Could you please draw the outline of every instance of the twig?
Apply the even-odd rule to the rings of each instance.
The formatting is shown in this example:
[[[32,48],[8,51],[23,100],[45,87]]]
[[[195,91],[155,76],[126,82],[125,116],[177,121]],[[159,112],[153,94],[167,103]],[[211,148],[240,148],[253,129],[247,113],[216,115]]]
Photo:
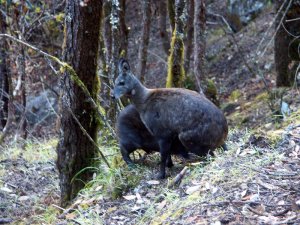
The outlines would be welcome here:
[[[293,1],[294,0],[290,0],[288,6],[287,6],[285,11],[273,35],[272,34],[272,38],[269,41],[265,47],[265,48],[261,54],[260,53],[259,57],[263,57],[267,49],[275,37],[275,36],[280,28],[281,24],[282,26],[283,19],[284,19],[286,14],[290,7]],[[286,2],[287,0],[282,4],[282,8],[283,6]],[[282,9],[281,7],[281,9],[280,12]]]
[[[291,221],[292,220],[296,219],[297,217],[297,215],[292,215],[294,216],[289,217],[284,220],[277,222],[273,223],[273,225],[276,225],[285,224]]]
[[[18,187],[12,184],[5,182],[6,184],[7,185],[16,189],[18,189]]]
[[[64,211],[67,210],[55,204],[52,204],[52,206],[60,210]]]
[[[258,215],[263,216],[269,216],[269,214],[265,212],[260,212],[257,210],[248,205],[247,206],[246,208],[250,211]]]
[[[168,185],[168,188],[175,186],[175,185],[180,183],[182,179],[188,170],[188,168],[186,165],[179,174],[174,178],[172,180]]]
[[[74,219],[68,219],[75,223],[81,225],[83,224],[78,221]]]
[[[97,144],[87,132],[83,126],[81,124],[73,112],[70,107],[68,107],[69,111],[73,118],[76,122],[82,131],[94,145],[96,147],[104,161],[109,168],[111,168],[111,167],[106,158],[102,152]]]
[[[277,17],[278,17],[280,12],[282,11],[283,7],[285,4],[287,0],[285,0],[274,17],[273,18],[273,19],[268,28],[265,32],[263,37],[259,43],[256,50],[256,54],[258,55],[259,51],[259,49],[262,44],[266,38],[269,32],[269,31],[275,22]]]
[[[284,22],[291,22],[300,20],[300,17],[292,19],[285,20],[287,21]]]

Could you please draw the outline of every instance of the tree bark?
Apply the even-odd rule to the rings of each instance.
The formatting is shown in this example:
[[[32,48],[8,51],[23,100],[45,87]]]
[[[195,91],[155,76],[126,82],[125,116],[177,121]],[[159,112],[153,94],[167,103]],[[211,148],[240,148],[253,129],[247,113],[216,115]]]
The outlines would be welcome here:
[[[74,114],[83,127],[92,139],[97,143],[98,120],[96,110],[88,100],[88,98],[76,81],[71,79],[71,75],[67,70],[61,80],[62,89],[61,96],[61,125],[58,145],[57,150],[58,157],[57,162],[59,173],[61,196],[61,204],[64,208],[68,204],[92,177],[93,171],[87,168],[94,165],[97,154],[97,148],[82,131],[76,122],[72,114]],[[102,15],[102,0],[90,0],[83,3],[79,0],[68,0],[66,4],[66,12],[65,33],[63,60],[69,63],[74,69],[78,77],[84,84],[89,91],[92,98],[96,101],[99,90],[100,82],[97,72],[97,59],[99,48],[99,38]]]
[[[25,51],[24,46],[20,46],[19,50],[20,54],[17,58],[17,62],[19,81],[18,80],[19,85],[15,91],[18,91],[17,95],[19,95],[21,100],[22,108],[22,113],[19,125],[19,128],[15,136],[15,141],[20,136],[21,138],[26,139],[27,137],[27,132],[26,107],[26,70]]]
[[[205,69],[205,60],[206,42],[205,38],[206,24],[206,17],[205,0],[198,0],[200,1],[195,1],[194,16],[194,74],[199,92],[205,93],[205,88],[206,90],[205,83],[206,78]],[[203,84],[200,82],[204,80]]]
[[[175,0],[167,0],[167,5],[168,9],[169,19],[172,31],[172,34],[175,28]]]
[[[111,16],[112,42],[112,58],[110,63],[111,67],[111,71],[109,74],[109,78],[112,85],[115,79],[118,75],[118,61],[121,55],[121,42],[122,36],[121,38],[120,23],[120,19],[119,4],[118,0],[115,0],[111,1]],[[111,100],[110,102],[109,109],[107,112],[111,124],[115,124],[117,113],[117,107],[116,102]]]
[[[183,13],[185,5],[185,1],[183,0],[176,0],[175,5],[175,27],[172,36],[171,44],[170,53],[168,60],[168,71],[167,78],[166,87],[183,87],[183,83],[185,78],[184,63],[184,45],[183,41],[184,33],[184,26],[182,18]]]
[[[151,19],[151,7],[150,0],[144,0],[143,3],[143,25],[141,39],[141,43],[139,47],[139,51],[138,55],[139,61],[137,72],[137,75],[141,82],[143,83],[144,81],[146,69],[147,55],[148,46],[149,42],[150,31]]]
[[[286,86],[291,86],[294,80],[295,75],[295,71],[289,67],[293,60],[299,61],[299,52],[298,48],[300,43],[298,38],[295,39],[293,36],[299,37],[300,31],[299,32],[300,21],[298,20],[293,21],[287,23],[286,20],[298,18],[300,17],[300,6],[299,1],[295,1],[290,4],[289,5],[289,1],[279,0],[275,2],[275,8],[278,13],[278,17],[276,19],[275,24],[278,29],[275,35],[274,44],[274,50],[275,66],[277,74],[276,81],[277,87]],[[278,11],[281,7],[283,3],[284,4],[282,9],[279,13]]]
[[[6,126],[8,114],[9,93],[9,84],[8,80],[9,72],[9,68],[7,60],[8,56],[7,55],[8,49],[8,45],[5,39],[0,39],[0,99],[1,103],[0,112],[0,117],[2,128],[3,130],[5,126]],[[7,26],[4,15],[0,12],[0,32],[2,33],[6,33]]]
[[[159,22],[160,36],[162,40],[163,48],[166,54],[169,55],[170,44],[169,39],[169,35],[168,35],[166,22],[167,16],[167,5],[165,0],[158,0],[159,18]]]
[[[187,1],[187,17],[186,30],[186,37],[184,42],[185,46],[185,61],[184,66],[186,74],[188,74],[190,67],[190,62],[192,58],[193,54],[193,44],[194,26],[193,22],[194,20],[194,0],[189,0],[191,1]]]
[[[128,31],[125,18],[126,12],[126,0],[120,0],[120,10],[119,14],[120,18],[120,34],[122,38],[121,39],[120,47],[121,49],[121,56],[125,58],[126,58],[128,49],[127,50],[128,44]]]

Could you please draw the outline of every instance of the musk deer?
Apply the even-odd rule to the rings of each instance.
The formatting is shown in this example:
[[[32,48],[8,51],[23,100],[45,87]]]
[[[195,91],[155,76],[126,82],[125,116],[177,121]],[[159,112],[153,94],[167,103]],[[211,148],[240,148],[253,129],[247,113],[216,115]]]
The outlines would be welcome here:
[[[114,94],[114,98],[119,98],[124,95],[129,98],[131,102],[136,108],[140,115],[142,121],[150,133],[158,142],[161,158],[159,178],[165,178],[165,169],[167,161],[172,151],[172,143],[177,137],[185,149],[201,156],[205,155],[210,151],[224,144],[228,131],[227,121],[222,111],[218,108],[203,95],[190,90],[179,88],[165,88],[149,89],[142,85],[140,81],[133,74],[130,69],[129,63],[125,59],[120,59],[118,64],[119,74],[115,81]]]
[[[146,153],[150,153],[154,151],[158,152],[160,151],[158,143],[154,136],[150,134],[150,133],[143,123],[137,110],[135,106],[131,104],[127,106],[122,110],[118,116],[116,123],[116,129],[120,148],[122,156],[124,160],[128,165],[132,165],[133,163],[129,155],[133,152],[138,149],[143,149]],[[181,143],[177,137],[172,142],[171,150],[171,154],[181,155],[185,158],[188,158],[188,154],[184,147]],[[167,160],[167,167],[172,167],[173,163],[170,154]]]

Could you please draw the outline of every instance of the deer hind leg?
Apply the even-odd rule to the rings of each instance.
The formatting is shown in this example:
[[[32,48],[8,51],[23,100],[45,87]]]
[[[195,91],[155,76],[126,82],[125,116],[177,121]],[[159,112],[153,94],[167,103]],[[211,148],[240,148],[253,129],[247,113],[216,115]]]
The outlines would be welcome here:
[[[178,135],[179,139],[184,147],[189,151],[199,156],[206,156],[210,151],[210,147],[204,143],[199,142],[199,138],[197,136],[193,136],[193,134],[196,132],[188,131],[187,132],[183,132]]]

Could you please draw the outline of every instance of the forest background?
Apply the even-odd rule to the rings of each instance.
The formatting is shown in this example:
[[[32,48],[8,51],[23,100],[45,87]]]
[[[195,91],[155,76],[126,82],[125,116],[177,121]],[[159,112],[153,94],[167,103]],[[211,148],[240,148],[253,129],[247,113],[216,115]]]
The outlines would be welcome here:
[[[94,0],[76,1],[1,0],[0,29],[0,48],[1,122],[0,209],[2,221],[19,221],[53,223],[57,221],[91,221],[98,220],[102,223],[111,223],[119,221],[149,222],[162,217],[160,209],[170,207],[170,213],[166,209],[165,220],[187,220],[185,210],[189,211],[188,218],[191,224],[199,220],[214,222],[225,220],[234,221],[246,220],[253,217],[258,220],[269,220],[273,222],[300,220],[292,213],[299,211],[299,189],[295,189],[299,175],[299,124],[299,32],[300,2],[295,0],[203,1],[138,1],[130,0],[98,1]],[[175,190],[164,190],[167,181],[145,182],[153,179],[159,158],[155,155],[136,171],[129,171],[120,158],[114,127],[116,116],[126,102],[117,102],[109,96],[117,73],[117,63],[120,56],[128,59],[134,72],[147,87],[183,87],[202,92],[223,110],[228,120],[231,131],[229,138],[230,152],[216,158],[216,164],[191,166],[185,182]],[[279,174],[288,180],[285,187],[265,186],[265,195],[261,194],[259,204],[250,198],[257,197],[257,190],[249,185],[257,174],[245,175],[243,167],[247,166],[244,156],[251,162],[264,161],[252,169],[253,174],[261,166],[275,171],[283,164],[288,167]],[[217,165],[225,170],[233,166],[221,161],[227,159],[239,166],[234,173],[242,169],[247,189],[239,179],[232,181],[239,187],[234,190],[242,195],[241,203],[226,203],[226,198],[232,199],[228,192],[230,185],[219,186],[225,181],[219,173],[215,177],[205,177],[207,170],[213,176]],[[208,195],[223,194],[223,199],[212,205],[210,210],[201,210],[207,206],[207,200],[196,199],[202,213],[200,217],[194,216],[187,190],[194,186]],[[181,211],[176,214],[172,203],[174,199],[179,200]],[[279,189],[275,199],[261,200],[270,197],[268,190]],[[171,178],[182,169],[182,162],[179,167],[171,172]],[[136,207],[133,213],[124,217],[126,209]],[[250,214],[244,213],[246,205],[255,209]],[[264,176],[263,180],[275,186],[271,178]],[[230,211],[232,204],[241,213]],[[154,190],[146,189],[149,185],[155,186]],[[157,192],[163,197],[156,199]],[[77,194],[84,187],[76,201]],[[260,206],[269,207],[262,210]]]

